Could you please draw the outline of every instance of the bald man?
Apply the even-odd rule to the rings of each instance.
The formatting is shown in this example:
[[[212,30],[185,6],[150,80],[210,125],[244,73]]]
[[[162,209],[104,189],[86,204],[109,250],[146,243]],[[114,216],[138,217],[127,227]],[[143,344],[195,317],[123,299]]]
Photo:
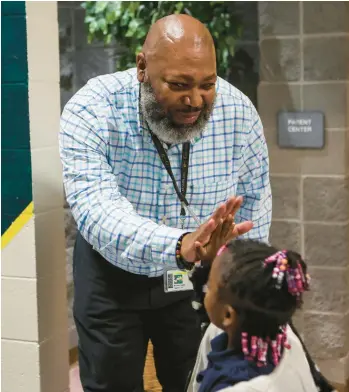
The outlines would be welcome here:
[[[241,235],[267,241],[270,223],[271,207],[267,149],[259,116],[248,98],[216,74],[216,59],[212,36],[200,22],[186,15],[171,15],[155,23],[149,32],[141,52],[137,57],[137,68],[93,78],[65,106],[61,120],[60,145],[66,195],[79,229],[74,252],[74,278],[75,292],[74,315],[79,337],[79,357],[81,381],[85,392],[114,392],[143,391],[142,377],[148,342],[152,340],[158,378],[165,392],[183,392],[188,373],[193,366],[200,338],[200,325],[192,306],[193,291],[187,274],[195,262],[211,260],[221,245],[231,239]]]

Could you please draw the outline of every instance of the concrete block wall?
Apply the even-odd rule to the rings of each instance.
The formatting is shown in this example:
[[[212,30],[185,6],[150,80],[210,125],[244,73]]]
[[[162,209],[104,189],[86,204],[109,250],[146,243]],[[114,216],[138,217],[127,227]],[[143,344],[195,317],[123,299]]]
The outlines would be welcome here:
[[[60,110],[59,101],[59,65],[57,2],[2,2],[2,98],[5,103],[2,107],[2,143],[2,201],[4,208],[2,212],[2,334],[1,338],[2,352],[2,371],[1,390],[5,392],[65,392],[69,390],[69,367],[64,242],[62,173],[58,150],[58,139]]]
[[[238,2],[231,2],[231,13],[235,15],[240,20],[242,27],[242,37],[236,42],[234,58],[232,60],[228,80],[250,98],[254,105],[258,107],[257,96],[257,88],[259,80],[259,64],[260,60],[259,41],[258,16],[258,2],[254,1],[245,2],[242,1]]]
[[[349,103],[348,99],[349,83],[349,2],[285,2],[259,2],[260,54],[261,61],[258,94],[258,108],[263,121],[270,154],[270,166],[273,195],[273,219],[271,231],[271,241],[277,245],[292,248],[306,256],[312,277],[312,292],[307,295],[303,313],[297,314],[297,322],[302,331],[307,345],[325,374],[331,381],[344,386],[349,376],[348,366],[349,338],[349,275],[348,226],[349,220],[348,161]],[[277,144],[277,131],[276,127],[277,113],[281,110],[293,111],[302,110],[319,110],[324,112],[326,129],[326,144],[324,150],[302,150],[280,149]]]

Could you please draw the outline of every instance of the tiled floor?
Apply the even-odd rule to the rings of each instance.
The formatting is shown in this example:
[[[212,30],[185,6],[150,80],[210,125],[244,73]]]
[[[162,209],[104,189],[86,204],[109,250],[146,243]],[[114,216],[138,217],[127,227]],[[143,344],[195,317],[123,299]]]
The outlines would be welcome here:
[[[162,389],[157,380],[155,370],[153,358],[153,349],[151,344],[149,344],[148,350],[144,372],[144,376],[145,392],[161,392]],[[78,365],[71,366],[70,375],[70,392],[83,392],[79,376],[79,370]]]

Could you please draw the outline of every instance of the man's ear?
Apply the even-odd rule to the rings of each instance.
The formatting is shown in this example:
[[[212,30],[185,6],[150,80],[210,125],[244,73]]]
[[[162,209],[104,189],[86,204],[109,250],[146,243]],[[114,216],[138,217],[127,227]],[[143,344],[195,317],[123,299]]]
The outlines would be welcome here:
[[[147,81],[146,72],[146,63],[145,56],[143,52],[142,52],[138,54],[136,58],[137,71],[137,75],[138,81],[142,83]]]
[[[224,311],[223,324],[224,329],[229,328],[235,323],[236,313],[234,309],[229,305],[225,305],[224,307]]]

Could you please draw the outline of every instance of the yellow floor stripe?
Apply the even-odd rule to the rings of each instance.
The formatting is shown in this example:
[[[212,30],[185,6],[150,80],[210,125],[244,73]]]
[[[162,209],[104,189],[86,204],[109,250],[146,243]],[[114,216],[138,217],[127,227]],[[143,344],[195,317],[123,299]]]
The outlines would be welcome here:
[[[1,237],[1,249],[4,249],[8,244],[21,230],[25,225],[31,218],[33,215],[33,202],[31,202],[16,219]]]

